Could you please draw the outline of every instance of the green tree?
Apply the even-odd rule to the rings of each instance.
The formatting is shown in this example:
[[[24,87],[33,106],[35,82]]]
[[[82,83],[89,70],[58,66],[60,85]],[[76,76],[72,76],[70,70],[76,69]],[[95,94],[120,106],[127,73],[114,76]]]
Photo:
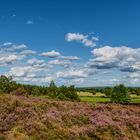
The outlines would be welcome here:
[[[129,96],[127,87],[126,87],[122,84],[115,86],[113,89],[111,96],[111,101],[117,103],[129,103],[130,101],[130,96]]]
[[[140,88],[137,88],[135,91],[136,95],[139,96],[140,96]]]
[[[41,95],[39,88],[36,86],[32,88],[31,94],[34,95],[38,96]]]
[[[3,75],[1,75],[0,78],[0,92],[3,93],[9,93],[17,88],[17,85],[15,81],[13,81],[11,76],[7,77]]]
[[[108,97],[110,97],[112,93],[112,89],[110,87],[106,87],[104,90],[105,95]]]
[[[80,101],[80,99],[76,92],[76,90],[74,86],[73,85],[69,87],[68,88],[68,92],[66,96],[68,98],[71,100],[75,100]]]
[[[54,82],[53,79],[50,83],[49,87],[48,88],[49,95],[52,97],[56,97],[57,95],[57,87]]]

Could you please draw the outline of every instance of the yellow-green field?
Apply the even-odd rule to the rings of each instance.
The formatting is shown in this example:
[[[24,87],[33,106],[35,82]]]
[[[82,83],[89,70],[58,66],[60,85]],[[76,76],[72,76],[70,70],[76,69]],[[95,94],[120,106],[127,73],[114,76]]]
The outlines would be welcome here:
[[[96,92],[96,95],[93,95],[93,94],[89,92],[85,92],[81,91],[82,92],[77,92],[78,95],[81,96],[93,97],[97,96],[102,97],[100,96],[105,96],[105,94],[98,92]]]
[[[94,102],[92,103],[100,102],[104,102],[102,103],[106,102],[109,102],[110,100],[110,98],[104,96],[106,95],[103,93],[97,92],[94,96],[92,93],[88,92],[77,92],[77,93],[79,96],[81,100],[81,101],[86,102]],[[140,103],[140,96],[134,95],[130,95],[131,97],[131,102],[134,103]]]

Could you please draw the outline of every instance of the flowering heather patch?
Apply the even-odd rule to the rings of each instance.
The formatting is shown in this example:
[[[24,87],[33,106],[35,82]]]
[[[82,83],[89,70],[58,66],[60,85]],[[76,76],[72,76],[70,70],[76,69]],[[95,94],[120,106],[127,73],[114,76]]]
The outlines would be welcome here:
[[[109,104],[98,104],[93,107],[93,105],[89,103],[79,102],[62,101],[50,99],[46,99],[42,97],[21,96],[9,95],[0,95],[0,140],[6,139],[7,140],[54,140],[58,139],[67,140],[111,140],[139,140],[140,136],[140,106],[136,105],[131,105]]]

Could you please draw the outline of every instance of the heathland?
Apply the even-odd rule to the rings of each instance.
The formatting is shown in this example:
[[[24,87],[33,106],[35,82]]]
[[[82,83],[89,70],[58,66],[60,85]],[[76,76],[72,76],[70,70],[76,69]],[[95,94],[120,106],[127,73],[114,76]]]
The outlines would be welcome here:
[[[12,78],[8,78],[2,75],[0,78],[0,140],[139,140],[140,136],[140,95],[139,88],[128,88],[121,84],[114,87],[98,88],[76,88],[73,86],[63,86],[57,87],[53,81],[51,82],[49,87],[45,87],[28,85],[19,84],[12,80]]]

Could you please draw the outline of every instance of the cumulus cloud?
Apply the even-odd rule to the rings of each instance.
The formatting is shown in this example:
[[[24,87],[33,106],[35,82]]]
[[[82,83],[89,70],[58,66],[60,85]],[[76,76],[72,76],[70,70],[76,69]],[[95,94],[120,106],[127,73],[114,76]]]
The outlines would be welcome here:
[[[79,60],[80,58],[81,57],[73,56],[59,56],[60,59],[69,60]]]
[[[56,74],[58,78],[64,78],[69,79],[80,78],[84,78],[88,77],[88,74],[83,70],[68,70],[70,71],[61,72],[57,72],[57,74]]]
[[[8,73],[8,75],[10,75],[14,77],[24,77],[22,76],[27,77],[29,76],[27,75],[35,75],[34,78],[35,76],[38,77],[42,76],[40,75],[45,73],[42,73],[48,71],[45,69],[43,69],[35,67],[28,65],[24,65],[22,66],[15,66],[11,67]]]
[[[34,55],[38,52],[31,50],[23,50],[23,51],[19,53],[22,55]]]
[[[61,65],[67,67],[71,64],[71,61],[67,60],[61,60],[55,59],[57,60],[52,60],[48,62],[48,64],[53,65]]]
[[[24,57],[23,56],[11,54],[12,55],[0,57],[0,64],[1,66],[13,64],[15,62],[19,60],[22,60]]]
[[[51,76],[46,73],[47,70],[45,69],[41,69],[36,67],[30,66],[14,66],[16,67],[11,67],[11,68],[7,74],[5,75],[9,75],[12,76],[14,80],[21,82],[25,82],[29,83],[28,82],[36,84],[49,83],[50,81],[55,79],[55,77]]]
[[[29,48],[24,44],[20,44],[22,45],[14,45],[11,47],[15,50],[19,50],[26,49]]]
[[[19,51],[29,48],[24,44],[16,45],[12,43],[8,42],[4,43],[3,44],[1,47],[1,50],[7,52],[13,52],[16,51],[14,52]]]
[[[66,40],[66,41],[70,42],[75,41],[80,42],[86,46],[89,47],[95,47],[96,45],[96,41],[97,41],[99,40],[95,37],[92,37],[90,40],[88,35],[84,35],[79,33],[68,33],[65,38]]]
[[[38,64],[42,64],[46,61],[42,60],[41,60],[34,58],[30,59],[27,61],[27,64],[32,64],[30,65]]]
[[[12,67],[9,72],[8,74],[15,77],[21,77],[25,76],[26,72],[31,68],[29,67]]]
[[[51,58],[55,58],[61,55],[60,53],[54,50],[53,50],[49,52],[44,52],[40,55],[43,56]]]
[[[17,60],[19,58],[15,55],[10,55],[7,57],[0,57],[0,64],[8,64],[12,63],[12,62]]]
[[[92,51],[94,58],[89,60],[90,61],[86,64],[90,67],[93,67],[99,69],[120,68],[119,69],[122,71],[126,71],[130,72],[139,71],[140,69],[140,62],[139,64],[140,57],[139,52],[140,54],[140,48],[135,48],[137,49],[127,47],[125,46],[119,47],[115,47],[105,46],[101,48],[97,48]]]
[[[11,75],[16,80],[19,82],[35,83],[38,84],[47,83],[54,79],[58,83],[60,83],[69,84],[73,83],[77,85],[83,83],[85,84],[89,82],[91,86],[92,81],[96,84],[102,84],[100,83],[111,85],[116,84],[122,82],[133,84],[138,83],[140,78],[140,48],[132,48],[124,46],[120,47],[116,47],[106,46],[99,48],[94,48],[91,53],[92,53],[92,58],[85,63],[80,57],[76,56],[71,56],[73,55],[66,56],[57,51],[53,50],[48,52],[43,52],[42,54],[38,54],[36,51],[28,49],[28,45],[22,44],[16,45],[10,42],[4,42],[0,47],[0,63],[1,69],[5,70],[7,75]],[[67,33],[66,40],[70,42],[73,41],[77,41],[82,43],[87,46],[92,47],[92,45],[98,41],[98,38],[89,35],[85,35],[77,33]],[[117,71],[121,76],[123,75],[122,80],[118,78]],[[45,57],[54,58],[50,60],[44,59]],[[105,70],[110,72],[108,73],[110,74],[102,73],[106,71]],[[80,59],[80,61],[74,61]],[[126,72],[124,73],[122,75],[122,72]]]
[[[140,73],[130,73],[129,77],[132,78],[140,78]]]
[[[36,68],[41,68],[46,69],[47,68],[51,68],[51,65],[47,64],[46,64],[45,60],[40,59],[42,60],[34,58],[33,58],[28,60],[27,59],[27,64],[32,66]]]

